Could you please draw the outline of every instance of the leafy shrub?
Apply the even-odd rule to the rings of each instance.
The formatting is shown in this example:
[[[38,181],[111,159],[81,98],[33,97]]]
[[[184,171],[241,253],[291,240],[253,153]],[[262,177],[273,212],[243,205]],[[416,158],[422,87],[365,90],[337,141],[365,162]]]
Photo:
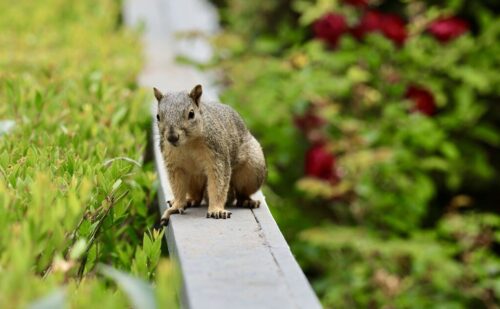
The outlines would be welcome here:
[[[29,302],[41,298],[64,285],[73,307],[118,306],[127,303],[110,282],[96,276],[95,265],[105,263],[145,279],[154,279],[160,256],[162,233],[144,230],[153,225],[153,219],[148,213],[147,205],[152,203],[155,192],[151,185],[156,180],[152,168],[141,164],[149,127],[148,99],[135,85],[136,76],[141,66],[139,44],[136,34],[121,28],[118,24],[119,3],[114,1],[96,1],[70,2],[55,0],[41,2],[20,0],[13,4],[7,1],[0,1],[0,31],[0,120],[15,120],[15,126],[8,134],[0,136],[0,257],[0,308],[24,307]]]
[[[295,245],[294,251],[301,256],[302,266],[309,271],[309,276],[318,279],[313,281],[316,289],[322,297],[325,306],[339,308],[365,307],[426,308],[464,308],[479,307],[494,308],[497,296],[500,292],[498,284],[500,273],[499,259],[490,250],[493,243],[498,240],[499,224],[499,216],[485,215],[462,216],[454,214],[443,219],[435,232],[417,232],[409,239],[382,239],[371,231],[357,228],[324,226],[310,229],[300,234],[299,241]],[[331,276],[320,276],[325,273],[336,274]]]
[[[299,176],[300,170],[295,163],[304,155],[304,145],[295,142],[302,134],[310,145],[334,156],[336,164],[328,164],[340,180],[332,185],[314,179],[323,178],[310,173],[304,176],[313,176],[298,182],[298,188],[312,195],[346,204],[352,219],[358,222],[369,222],[378,228],[406,233],[420,226],[439,192],[448,192],[452,195],[489,186],[498,180],[492,157],[500,143],[497,132],[498,111],[492,105],[499,92],[496,88],[500,75],[494,68],[498,65],[498,46],[495,42],[500,34],[500,22],[485,10],[481,11],[480,31],[475,36],[464,30],[466,22],[440,18],[443,13],[434,7],[406,15],[407,25],[399,15],[382,13],[373,9],[358,9],[345,5],[331,5],[335,12],[324,15],[319,3],[307,5],[299,1],[294,5],[302,9],[302,20],[305,26],[319,18],[312,26],[318,40],[299,41],[296,47],[281,50],[280,41],[275,42],[273,52],[261,51],[258,39],[247,49],[242,49],[244,36],[222,35],[216,43],[222,52],[218,63],[226,73],[225,83],[230,87],[223,93],[223,100],[236,106],[246,117],[267,150],[270,167],[270,184],[274,187],[283,181],[277,176],[285,171],[287,185]],[[451,34],[435,33],[436,24],[450,22]],[[365,15],[375,15],[366,23]],[[306,161],[306,171],[313,162]]]
[[[500,242],[494,236],[488,245],[473,249],[472,260],[456,259],[462,253],[450,239],[443,240],[442,227],[453,223],[447,219],[449,215],[474,229],[481,225],[483,214],[469,214],[470,210],[498,212],[496,187],[499,182],[500,111],[495,104],[500,97],[499,85],[500,19],[493,13],[496,5],[488,1],[448,1],[438,4],[432,1],[292,1],[274,6],[268,3],[228,0],[222,2],[225,31],[213,41],[218,53],[211,66],[221,71],[222,101],[236,107],[264,147],[269,167],[267,194],[274,213],[325,305],[329,307],[378,306],[406,307],[445,306],[492,306],[498,299],[498,256],[493,252]],[[396,268],[401,254],[413,264],[404,271]],[[384,284],[402,285],[396,294],[384,290]],[[426,249],[435,250],[435,257],[428,259],[423,257]],[[483,215],[493,221],[499,220],[496,214]],[[457,292],[456,285],[463,287],[464,293]],[[319,222],[326,227],[312,229]],[[339,224],[350,227],[331,227]]]

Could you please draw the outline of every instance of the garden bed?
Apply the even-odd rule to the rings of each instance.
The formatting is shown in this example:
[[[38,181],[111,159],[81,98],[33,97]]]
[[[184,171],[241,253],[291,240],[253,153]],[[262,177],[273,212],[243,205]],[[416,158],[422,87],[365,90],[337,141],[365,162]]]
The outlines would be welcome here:
[[[265,190],[271,209],[298,259],[326,307],[493,307],[499,300],[500,259],[498,255],[500,219],[498,208],[500,122],[498,82],[500,22],[492,2],[445,1],[439,5],[431,1],[293,1],[253,2],[239,0],[213,1],[219,4],[226,30],[213,41],[218,51],[211,67],[221,71],[222,101],[234,106],[243,116],[264,147],[269,166],[268,185]]]
[[[128,307],[129,301],[113,283],[98,274],[114,276],[114,272],[102,267],[102,272],[96,272],[98,263],[109,264],[122,271],[147,280],[155,280],[156,268],[160,260],[162,234],[148,229],[154,225],[155,217],[148,214],[148,206],[153,202],[155,174],[150,165],[142,166],[149,127],[149,97],[137,87],[136,78],[142,64],[138,34],[124,29],[120,23],[121,8],[118,1],[94,1],[68,2],[54,1],[17,1],[15,5],[7,1],[0,2],[1,19],[0,26],[0,119],[14,120],[15,125],[8,133],[0,136],[0,270],[0,308],[22,307],[31,302],[50,295],[46,300],[52,307],[67,302],[73,307]],[[171,265],[166,262],[161,268],[164,279],[157,282],[162,291],[161,303],[167,307],[175,301],[169,280]]]

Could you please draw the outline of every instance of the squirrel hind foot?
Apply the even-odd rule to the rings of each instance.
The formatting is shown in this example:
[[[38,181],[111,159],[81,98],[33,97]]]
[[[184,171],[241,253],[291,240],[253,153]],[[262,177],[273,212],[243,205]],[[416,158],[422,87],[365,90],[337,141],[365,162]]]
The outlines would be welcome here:
[[[237,201],[236,206],[238,207],[254,209],[255,208],[259,208],[260,206],[260,201],[258,200],[254,200],[249,197],[245,197],[243,198],[238,198]]]

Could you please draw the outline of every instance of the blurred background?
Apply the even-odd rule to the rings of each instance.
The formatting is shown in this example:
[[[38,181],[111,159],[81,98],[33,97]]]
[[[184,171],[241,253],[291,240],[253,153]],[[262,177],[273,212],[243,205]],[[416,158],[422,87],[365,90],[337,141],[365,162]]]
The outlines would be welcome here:
[[[366,0],[268,1],[216,0],[224,30],[214,41],[217,56],[212,67],[220,71],[220,79],[223,86],[222,101],[236,107],[263,145],[269,166],[268,184],[265,191],[273,212],[292,247],[293,251],[326,308],[498,308],[500,293],[500,180],[499,176],[500,158],[500,25],[498,1],[398,1]]]
[[[212,0],[220,16],[221,30],[212,38],[213,58],[200,64],[184,58],[178,60],[215,73],[221,101],[236,108],[263,146],[270,172],[264,191],[270,208],[306,275],[326,308],[498,308],[500,300],[500,20],[500,3],[495,0],[396,1],[382,0],[278,0],[270,1]],[[68,303],[73,308],[130,306],[126,292],[118,288],[123,277],[101,265],[112,265],[120,274],[151,282],[153,296],[161,308],[178,305],[175,269],[165,255],[162,232],[151,228],[158,219],[154,167],[144,159],[151,122],[150,116],[151,92],[136,83],[144,63],[140,30],[124,27],[121,0],[62,1],[0,1],[0,193],[0,308],[16,308],[46,300],[54,306]]]

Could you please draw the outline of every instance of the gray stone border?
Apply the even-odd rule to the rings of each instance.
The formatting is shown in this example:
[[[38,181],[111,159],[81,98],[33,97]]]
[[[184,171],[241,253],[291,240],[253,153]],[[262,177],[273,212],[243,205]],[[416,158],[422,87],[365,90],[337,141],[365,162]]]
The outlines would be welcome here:
[[[170,253],[177,261],[180,267],[183,283],[182,287],[181,304],[183,308],[321,308],[319,301],[291,252],[289,247],[270,212],[262,192],[258,191],[253,198],[261,200],[261,207],[257,209],[232,209],[233,214],[231,219],[224,220],[206,219],[206,207],[189,208],[185,215],[172,215],[166,233],[166,237]],[[217,97],[217,90],[211,83],[210,76],[191,67],[177,64],[174,56],[180,54],[199,60],[209,59],[211,50],[206,42],[200,38],[185,40],[174,39],[177,31],[189,31],[210,34],[217,30],[217,19],[214,8],[205,0],[126,0],[124,4],[124,17],[127,24],[133,27],[142,23],[146,29],[143,38],[146,64],[138,82],[148,88],[157,87],[163,91],[186,90],[199,83],[204,86],[204,96],[213,99]],[[152,102],[154,157],[159,182],[158,195],[161,213],[166,208],[166,201],[173,198],[158,143],[158,135],[156,123],[156,102]]]

